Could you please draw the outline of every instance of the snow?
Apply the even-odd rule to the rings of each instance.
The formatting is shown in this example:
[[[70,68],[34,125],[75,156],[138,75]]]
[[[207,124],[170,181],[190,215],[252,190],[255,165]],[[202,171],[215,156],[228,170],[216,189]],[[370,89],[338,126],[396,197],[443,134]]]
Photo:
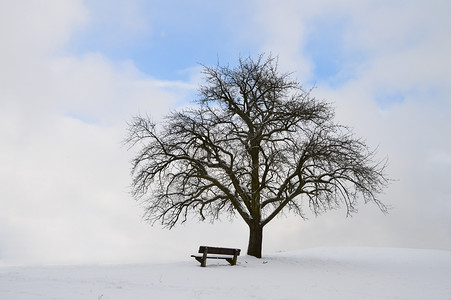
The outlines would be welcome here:
[[[335,248],[327,247],[272,254],[260,259],[240,255],[237,266],[230,266],[226,261],[208,260],[206,268],[201,268],[199,263],[188,255],[185,261],[157,264],[70,266],[0,266],[0,299],[128,299],[132,300],[137,299],[451,299],[451,251],[433,250],[377,248]]]

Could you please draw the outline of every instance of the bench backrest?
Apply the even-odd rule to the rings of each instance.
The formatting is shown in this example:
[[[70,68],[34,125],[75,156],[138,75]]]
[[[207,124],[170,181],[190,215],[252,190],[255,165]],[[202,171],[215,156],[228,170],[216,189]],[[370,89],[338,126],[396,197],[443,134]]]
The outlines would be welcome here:
[[[207,253],[215,254],[230,255],[240,255],[240,249],[230,248],[208,247],[210,246],[200,246],[199,249],[198,253],[204,253],[206,249],[207,251]]]

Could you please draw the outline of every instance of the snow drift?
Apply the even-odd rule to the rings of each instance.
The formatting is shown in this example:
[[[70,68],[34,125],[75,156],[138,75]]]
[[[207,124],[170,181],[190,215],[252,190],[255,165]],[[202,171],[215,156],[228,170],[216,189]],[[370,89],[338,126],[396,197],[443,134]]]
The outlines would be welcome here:
[[[237,266],[231,266],[225,261],[208,260],[206,268],[201,268],[198,262],[188,256],[185,261],[161,264],[90,266],[64,266],[0,267],[0,299],[146,299],[451,299],[451,252],[435,250],[369,248],[316,248],[292,252],[287,252],[268,255],[261,259],[245,256],[239,257]]]

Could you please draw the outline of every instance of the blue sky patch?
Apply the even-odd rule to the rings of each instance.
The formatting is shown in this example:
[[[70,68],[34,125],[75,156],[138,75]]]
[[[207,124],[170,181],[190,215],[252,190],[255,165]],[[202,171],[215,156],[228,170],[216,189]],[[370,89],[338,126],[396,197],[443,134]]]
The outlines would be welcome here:
[[[384,92],[380,92],[375,95],[375,100],[379,107],[383,109],[385,109],[392,105],[397,103],[401,103],[405,100],[405,96],[403,92],[399,91],[393,91],[391,92],[388,91]]]
[[[187,80],[186,73],[180,71],[194,67],[200,64],[212,65],[217,63],[218,59],[222,62],[235,61],[240,54],[246,56],[254,52],[252,47],[244,46],[236,35],[235,30],[240,23],[245,21],[241,18],[231,18],[232,13],[225,8],[231,4],[214,5],[199,1],[190,2],[178,1],[174,2],[152,1],[152,3],[143,5],[141,9],[141,27],[134,29],[124,30],[121,19],[125,18],[118,12],[107,18],[99,14],[91,16],[91,21],[88,27],[76,34],[69,44],[67,48],[79,55],[89,52],[100,52],[115,61],[132,60],[140,71],[163,80]],[[88,2],[88,6],[95,6],[95,2]]]
[[[344,18],[333,18],[326,16],[313,21],[308,28],[308,37],[304,49],[305,55],[310,58],[314,66],[313,71],[313,81],[318,82],[325,82],[334,87],[338,86],[355,77],[355,70],[356,64],[362,60],[362,54],[357,54],[357,51],[351,49],[346,44],[345,33],[349,24]]]

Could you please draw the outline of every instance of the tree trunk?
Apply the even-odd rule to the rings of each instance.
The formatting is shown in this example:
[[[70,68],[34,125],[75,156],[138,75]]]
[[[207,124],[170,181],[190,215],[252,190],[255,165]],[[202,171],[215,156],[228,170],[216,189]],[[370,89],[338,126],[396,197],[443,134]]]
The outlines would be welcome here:
[[[249,226],[250,231],[248,249],[247,254],[254,257],[261,258],[262,256],[262,248],[263,230],[263,226],[259,224],[255,225],[253,224]]]

